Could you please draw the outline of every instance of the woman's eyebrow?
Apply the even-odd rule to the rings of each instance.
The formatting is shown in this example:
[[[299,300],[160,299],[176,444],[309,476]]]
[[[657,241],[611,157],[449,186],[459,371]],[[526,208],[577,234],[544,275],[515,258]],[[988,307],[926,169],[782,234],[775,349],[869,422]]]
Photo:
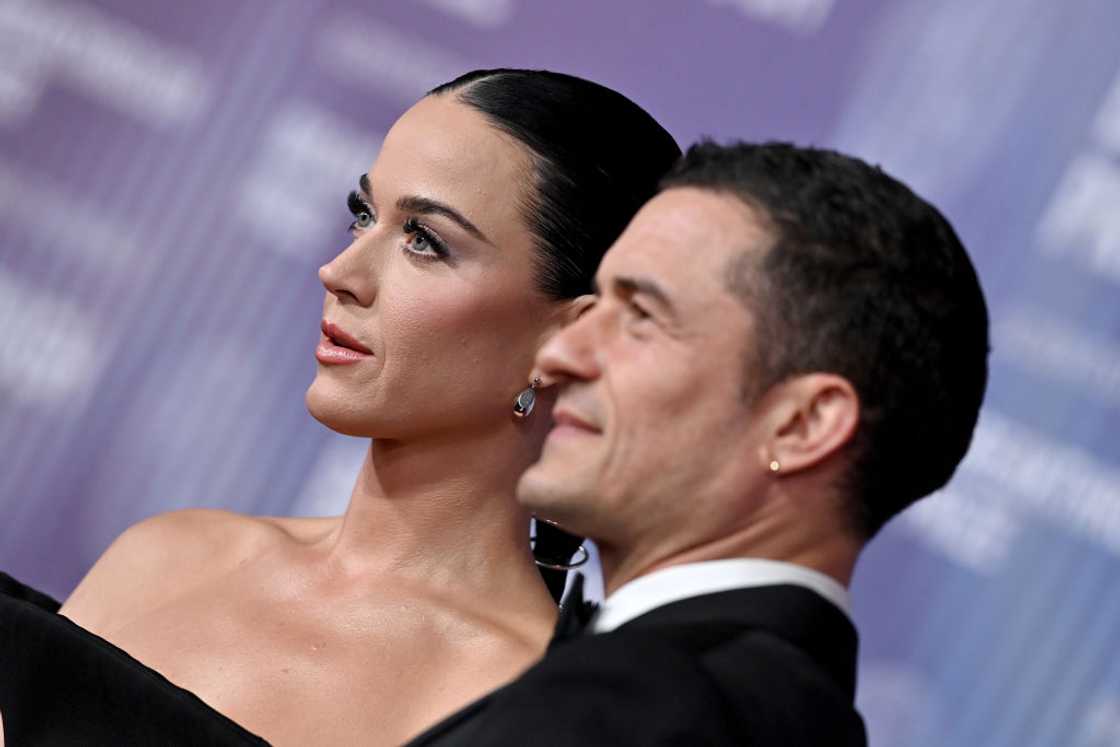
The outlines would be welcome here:
[[[474,237],[488,244],[494,245],[472,222],[459,212],[450,206],[433,199],[417,196],[404,196],[397,201],[397,209],[403,212],[410,212],[425,215],[435,214],[444,216],[455,222]],[[372,199],[372,192],[370,180],[367,174],[361,174],[358,181],[361,192],[368,198]]]
[[[488,238],[470,221],[464,216],[453,208],[445,204],[432,199],[418,196],[403,196],[397,202],[397,208],[401,211],[429,215],[433,214],[441,215],[450,219],[476,238],[486,243],[491,244]]]

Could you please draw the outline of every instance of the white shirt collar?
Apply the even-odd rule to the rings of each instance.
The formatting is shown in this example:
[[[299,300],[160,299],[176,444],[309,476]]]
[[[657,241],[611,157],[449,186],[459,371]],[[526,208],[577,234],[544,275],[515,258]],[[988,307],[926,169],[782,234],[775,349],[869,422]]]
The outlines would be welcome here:
[[[788,562],[750,558],[737,558],[682,564],[661,569],[627,582],[604,600],[591,624],[592,633],[609,632],[623,624],[658,607],[690,597],[742,588],[786,584],[801,586],[817,593],[851,617],[849,591],[834,579],[820,572]]]

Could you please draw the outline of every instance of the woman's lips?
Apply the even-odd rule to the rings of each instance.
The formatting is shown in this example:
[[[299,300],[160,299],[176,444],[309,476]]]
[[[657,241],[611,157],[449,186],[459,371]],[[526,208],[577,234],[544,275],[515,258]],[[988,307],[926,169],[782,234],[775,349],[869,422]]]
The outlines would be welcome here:
[[[350,364],[359,362],[372,356],[372,351],[333,323],[323,320],[321,324],[322,336],[315,352],[317,360],[321,363],[329,365]]]
[[[371,357],[371,354],[335,344],[329,337],[324,336],[320,341],[315,351],[315,357],[321,363],[329,365],[349,364],[356,363]]]

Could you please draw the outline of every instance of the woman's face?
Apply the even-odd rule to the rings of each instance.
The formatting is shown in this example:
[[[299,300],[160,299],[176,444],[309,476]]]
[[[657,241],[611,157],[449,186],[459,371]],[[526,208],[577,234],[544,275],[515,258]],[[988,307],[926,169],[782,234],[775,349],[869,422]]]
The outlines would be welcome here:
[[[532,161],[525,147],[489,124],[483,115],[449,95],[426,97],[405,113],[389,131],[374,165],[350,200],[355,217],[350,244],[318,273],[326,289],[317,373],[305,397],[311,414],[332,429],[346,434],[391,439],[492,429],[510,418],[513,399],[526,385],[534,353],[559,320],[561,306],[536,289],[533,270],[533,241],[520,212],[532,183]]]

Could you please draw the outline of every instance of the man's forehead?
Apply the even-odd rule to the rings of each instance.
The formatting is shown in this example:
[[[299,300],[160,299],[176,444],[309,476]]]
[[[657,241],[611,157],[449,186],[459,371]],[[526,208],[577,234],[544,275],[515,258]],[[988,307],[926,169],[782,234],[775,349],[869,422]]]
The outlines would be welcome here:
[[[746,251],[761,250],[768,244],[768,234],[751,209],[735,195],[690,187],[668,189],[655,196],[642,208],[603,259],[598,278],[600,286],[614,276],[639,274],[653,278],[669,288],[701,292],[721,284],[730,260]]]

